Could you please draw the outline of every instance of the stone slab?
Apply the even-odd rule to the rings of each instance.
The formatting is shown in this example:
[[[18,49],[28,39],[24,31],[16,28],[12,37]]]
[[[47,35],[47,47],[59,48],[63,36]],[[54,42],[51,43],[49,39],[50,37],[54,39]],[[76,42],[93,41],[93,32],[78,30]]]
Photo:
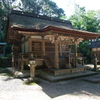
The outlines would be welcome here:
[[[62,75],[58,75],[56,76],[49,73],[43,72],[41,72],[38,76],[49,81],[53,81],[51,82],[55,81],[59,81],[69,79],[80,77],[85,76],[97,74],[99,73],[92,71],[84,71],[86,72],[82,72],[70,73],[64,74]]]
[[[83,80],[84,80],[95,83],[100,83],[100,74],[97,74],[97,75],[89,77],[84,78]]]

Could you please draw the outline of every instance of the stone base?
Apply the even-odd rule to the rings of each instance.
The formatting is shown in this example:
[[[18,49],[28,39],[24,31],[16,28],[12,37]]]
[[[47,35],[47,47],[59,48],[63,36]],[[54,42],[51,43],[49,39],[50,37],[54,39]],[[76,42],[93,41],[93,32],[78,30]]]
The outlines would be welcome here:
[[[54,75],[59,75],[68,73],[81,72],[85,72],[87,69],[87,67],[83,66],[75,68],[60,69],[45,69],[45,71],[50,73]]]
[[[29,83],[34,82],[35,78],[33,78],[29,77],[26,81],[26,83]]]

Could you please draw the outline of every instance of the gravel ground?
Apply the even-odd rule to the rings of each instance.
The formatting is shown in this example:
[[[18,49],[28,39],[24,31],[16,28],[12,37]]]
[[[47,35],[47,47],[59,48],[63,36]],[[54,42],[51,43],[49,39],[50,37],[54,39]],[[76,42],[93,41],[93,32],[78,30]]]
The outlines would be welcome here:
[[[26,78],[21,79],[17,79],[10,76],[5,75],[4,72],[2,75],[0,72],[0,100],[100,100],[100,83],[96,84],[98,83],[92,83],[82,80],[82,78],[73,79],[59,82],[53,83],[43,80],[39,79],[40,81],[41,82],[37,84],[27,85],[23,84],[23,83],[25,79]]]

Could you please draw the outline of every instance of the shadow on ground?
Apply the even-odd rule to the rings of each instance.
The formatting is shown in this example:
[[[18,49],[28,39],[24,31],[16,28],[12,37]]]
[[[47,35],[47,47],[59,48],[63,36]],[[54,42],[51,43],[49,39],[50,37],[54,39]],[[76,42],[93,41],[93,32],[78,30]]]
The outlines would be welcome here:
[[[3,76],[9,76],[5,79],[4,80],[4,81],[8,81],[13,79],[12,74],[5,68],[0,68],[0,75]]]
[[[88,82],[83,80],[83,78],[79,78],[75,79],[67,80],[63,81],[54,83],[45,81],[43,81],[39,84],[43,89],[43,90],[49,97],[54,98],[60,96],[69,94],[77,96],[77,95],[81,95],[94,96],[92,95],[96,96],[94,95],[99,96],[100,96],[100,84]]]

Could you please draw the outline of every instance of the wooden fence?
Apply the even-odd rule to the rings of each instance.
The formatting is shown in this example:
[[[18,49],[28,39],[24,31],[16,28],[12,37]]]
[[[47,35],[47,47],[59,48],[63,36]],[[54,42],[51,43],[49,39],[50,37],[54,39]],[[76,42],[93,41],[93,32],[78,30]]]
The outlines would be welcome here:
[[[11,67],[11,60],[12,60],[10,56],[10,58],[6,57],[1,57],[0,60],[0,67]]]

